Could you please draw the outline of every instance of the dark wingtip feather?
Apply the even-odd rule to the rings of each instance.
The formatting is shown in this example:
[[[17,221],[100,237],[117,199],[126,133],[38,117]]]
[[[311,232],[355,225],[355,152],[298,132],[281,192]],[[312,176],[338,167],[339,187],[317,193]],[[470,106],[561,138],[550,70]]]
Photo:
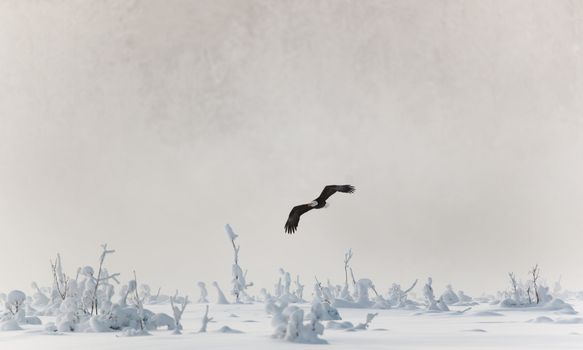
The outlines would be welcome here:
[[[286,223],[284,229],[287,234],[292,234],[296,232],[297,227],[295,227],[288,223]]]
[[[343,185],[341,191],[341,192],[350,193],[354,193],[355,191],[355,187],[351,185]]]

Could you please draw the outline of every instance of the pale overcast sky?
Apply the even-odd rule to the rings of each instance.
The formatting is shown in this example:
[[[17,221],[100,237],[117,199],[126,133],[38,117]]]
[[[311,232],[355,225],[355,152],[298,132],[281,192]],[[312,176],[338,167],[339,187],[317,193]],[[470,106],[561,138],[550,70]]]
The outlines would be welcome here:
[[[344,275],[342,261],[345,250],[353,248],[355,276],[372,278],[383,292],[394,282],[404,284],[433,275],[437,293],[448,283],[471,294],[506,289],[509,270],[524,277],[532,264],[540,263],[542,277],[552,284],[561,274],[564,287],[583,290],[583,1],[270,1],[11,1],[0,2],[0,292],[18,288],[30,292],[30,282],[51,283],[49,260],[60,251],[67,271],[73,274],[79,265],[96,264],[102,242],[118,250],[106,263],[111,271],[120,272],[125,280],[135,268],[141,281],[170,292],[176,289],[195,292],[196,281],[218,281],[228,290],[232,249],[223,228],[229,222],[239,234],[241,263],[251,281],[271,290],[281,266],[311,285],[314,275],[340,283]],[[325,184],[355,184],[355,195],[334,195],[329,208],[305,214],[294,237],[283,234],[283,226],[291,207],[317,197]]]

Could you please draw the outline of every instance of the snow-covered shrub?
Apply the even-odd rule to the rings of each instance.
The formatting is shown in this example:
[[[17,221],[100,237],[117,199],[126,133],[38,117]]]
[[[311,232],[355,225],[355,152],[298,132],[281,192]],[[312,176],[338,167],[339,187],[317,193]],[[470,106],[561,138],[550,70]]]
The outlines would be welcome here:
[[[260,291],[260,301],[264,301],[262,302],[267,303],[270,301],[276,300],[275,299],[265,288],[261,288]]]
[[[337,309],[328,303],[324,302],[314,301],[311,308],[311,312],[308,316],[308,318],[315,318],[320,321],[342,320],[342,319]]]
[[[458,296],[453,290],[452,286],[449,283],[446,287],[446,289],[442,294],[440,298],[446,305],[452,305],[458,303],[460,300]]]
[[[334,307],[355,308],[371,308],[376,302],[371,301],[369,295],[369,290],[373,290],[379,302],[379,305],[383,304],[385,308],[389,305],[382,298],[378,299],[379,295],[376,291],[373,281],[367,278],[359,279],[356,285],[356,292],[354,296],[355,301],[351,301],[343,299],[335,299],[333,303]]]
[[[436,300],[432,286],[432,278],[429,276],[427,282],[423,289],[423,293],[426,300],[427,306],[427,310],[434,312],[449,311],[448,306],[440,299]]]
[[[25,293],[19,290],[13,290],[8,293],[4,302],[6,311],[3,315],[0,315],[0,321],[6,321],[13,320],[20,324],[26,324],[26,318],[25,305],[26,297]],[[5,326],[10,328],[10,325]]]
[[[299,277],[298,275],[295,282],[296,288],[293,292],[291,289],[292,283],[291,274],[282,268],[279,269],[280,276],[276,284],[274,289],[275,297],[276,298],[287,303],[291,303],[304,302],[302,298],[304,286],[299,282]],[[263,295],[263,296],[265,300],[265,295]]]
[[[502,299],[499,303],[500,307],[513,309],[534,308],[544,310],[555,311],[568,314],[575,313],[573,307],[569,304],[558,298],[554,298],[549,292],[550,288],[540,283],[539,278],[540,268],[536,265],[529,271],[530,279],[525,283],[519,282],[513,273],[509,273],[510,283],[510,290],[499,293]]]
[[[459,301],[465,303],[472,302],[473,300],[473,298],[467,295],[461,290],[459,290],[457,294],[459,298]]]
[[[134,273],[134,279],[123,285],[119,292],[120,298],[118,302],[114,302],[115,287],[112,281],[118,283],[117,277],[118,273],[110,274],[104,265],[105,257],[115,251],[107,249],[107,245],[103,245],[97,274],[92,266],[86,266],[77,270],[77,276],[73,279],[65,278],[62,269],[60,256],[58,256],[56,262],[52,263],[54,284],[50,292],[51,297],[47,305],[37,314],[51,315],[55,316],[54,321],[46,325],[45,330],[49,332],[100,332],[123,331],[128,335],[144,334],[159,327],[165,327],[170,330],[175,330],[175,323],[173,318],[164,313],[156,314],[144,308],[145,301],[159,298],[159,289],[156,297],[151,295],[149,286],[145,285],[138,286]],[[46,301],[40,288],[34,284],[36,295],[32,302],[38,301],[39,308]],[[39,322],[38,318],[32,316],[25,319],[28,324]]]
[[[275,329],[273,337],[285,340],[285,341],[303,343],[325,343],[327,342],[319,337],[324,331],[324,327],[320,321],[320,317],[324,314],[320,312],[325,308],[313,305],[313,309],[308,320],[304,323],[304,311],[296,306],[288,306],[284,303],[274,302],[269,302],[266,306],[266,311],[272,315],[272,324]],[[319,301],[314,302],[319,304]]]
[[[415,280],[411,286],[407,290],[402,290],[400,284],[393,283],[389,290],[387,300],[389,304],[392,308],[398,308],[417,309],[418,303],[408,299],[408,295],[413,289],[419,280]]]

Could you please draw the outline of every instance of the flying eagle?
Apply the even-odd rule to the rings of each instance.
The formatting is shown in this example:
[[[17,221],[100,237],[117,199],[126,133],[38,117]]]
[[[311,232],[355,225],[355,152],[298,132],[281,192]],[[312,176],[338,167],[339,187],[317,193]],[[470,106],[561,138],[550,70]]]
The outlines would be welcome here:
[[[287,220],[285,224],[285,233],[291,234],[295,232],[297,228],[301,215],[313,209],[319,209],[327,206],[326,200],[332,195],[337,192],[349,193],[353,193],[355,191],[355,187],[350,185],[327,185],[323,190],[319,197],[309,203],[296,206],[292,209]]]

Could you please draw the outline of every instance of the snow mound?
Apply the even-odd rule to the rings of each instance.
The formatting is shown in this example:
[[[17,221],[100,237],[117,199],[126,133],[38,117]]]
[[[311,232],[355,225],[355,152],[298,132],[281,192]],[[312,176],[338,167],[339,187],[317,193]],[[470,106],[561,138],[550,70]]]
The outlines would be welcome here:
[[[577,314],[577,313],[570,304],[563,301],[562,299],[557,298],[549,301],[543,304],[517,304],[514,300],[510,299],[506,299],[500,303],[500,306],[504,307],[504,310],[519,310],[523,311],[527,310],[529,311],[533,310],[544,311],[554,311],[558,313],[565,314]]]
[[[525,322],[532,323],[552,323],[555,321],[549,317],[543,316],[539,316],[539,317],[527,321]]]
[[[126,328],[121,332],[122,333],[116,336],[121,337],[126,337],[145,336],[150,336],[151,334],[145,330],[131,328],[129,327],[127,328]]]
[[[224,326],[222,327],[215,332],[221,333],[225,333],[236,334],[245,333],[239,330],[234,329],[227,326]]]
[[[485,316],[489,317],[496,316],[505,316],[502,314],[497,312],[491,311],[479,311],[472,314],[474,316]]]
[[[22,330],[17,321],[13,319],[9,319],[11,320],[7,320],[0,323],[0,331],[11,331]]]
[[[577,317],[573,318],[567,319],[557,319],[555,322],[555,323],[560,324],[579,324],[583,323],[583,318]]]
[[[330,321],[326,324],[326,328],[328,329],[343,330],[347,329],[354,328],[354,325],[350,322],[346,321],[344,322]]]

